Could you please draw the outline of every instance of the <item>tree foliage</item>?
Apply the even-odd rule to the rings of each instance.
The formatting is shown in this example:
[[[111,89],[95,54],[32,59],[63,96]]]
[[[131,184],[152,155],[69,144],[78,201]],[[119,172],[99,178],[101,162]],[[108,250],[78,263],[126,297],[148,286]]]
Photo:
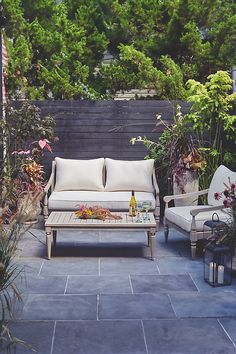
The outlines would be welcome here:
[[[155,88],[156,98],[173,99],[186,97],[184,82],[191,78],[204,83],[208,75],[220,70],[230,70],[236,62],[236,3],[228,0],[90,0],[65,0],[59,3],[54,0],[4,0],[4,8],[7,19],[6,34],[9,39],[8,44],[10,55],[7,84],[11,97],[23,93],[26,97],[63,99],[78,98],[95,98],[112,97],[116,91],[134,88]],[[104,51],[109,51],[113,56],[113,60],[105,66],[103,62]]]

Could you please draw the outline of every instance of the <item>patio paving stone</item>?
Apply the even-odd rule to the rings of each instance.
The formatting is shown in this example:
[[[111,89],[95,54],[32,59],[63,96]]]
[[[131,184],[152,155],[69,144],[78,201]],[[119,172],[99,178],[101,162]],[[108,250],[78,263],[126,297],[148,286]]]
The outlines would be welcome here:
[[[141,232],[134,233],[104,232],[59,232],[57,247],[53,249],[53,256],[50,261],[46,259],[45,233],[43,229],[31,229],[43,244],[28,232],[20,242],[21,250],[15,260],[20,265],[26,264],[25,270],[17,281],[22,292],[23,301],[16,304],[16,318],[21,319],[14,323],[14,334],[32,344],[40,354],[124,354],[196,354],[227,354],[236,353],[236,305],[236,277],[231,286],[213,288],[204,282],[202,256],[192,262],[189,240],[178,232],[170,230],[169,242],[165,243],[162,226],[156,237],[155,262],[149,259],[149,250],[146,244],[146,235]],[[28,349],[17,346],[17,354],[31,353]],[[55,324],[55,334],[53,330]]]
[[[43,266],[40,275],[98,275],[99,270],[98,265],[98,259],[96,258],[76,258],[72,259],[64,258],[57,259],[53,258],[50,260],[48,260],[43,263]]]
[[[38,295],[32,294],[34,295],[28,295],[25,305],[22,312],[21,319],[30,320],[64,320],[71,319],[69,320],[90,319],[97,319],[97,297],[93,295]]]
[[[69,294],[95,294],[128,293],[132,293],[129,277],[127,276],[120,276],[118,275],[116,276],[69,276],[67,288],[66,293]]]
[[[109,243],[107,242],[116,243],[124,243],[122,242],[129,243],[133,243],[135,246],[137,243],[142,244],[146,244],[147,242],[147,237],[145,233],[143,232],[128,232],[130,231],[125,232],[111,231],[113,232],[107,231],[102,231],[104,232],[100,232],[100,241],[102,242]]]
[[[176,294],[170,294],[171,302],[177,317],[222,317],[226,316],[231,317],[236,316],[236,295],[232,293],[222,293],[218,295],[213,297],[211,293],[200,293],[194,294],[190,293]]]
[[[26,274],[35,275],[39,274],[41,268],[43,264],[44,260],[40,259],[31,259],[22,258],[14,260],[17,265],[18,263],[20,270],[22,267],[22,273]]]
[[[161,257],[156,260],[156,262],[160,271],[160,274],[180,274],[193,273],[204,274],[204,269],[202,260],[197,260],[188,259],[181,257]]]
[[[135,321],[87,321],[65,322],[57,322],[55,336],[54,345],[52,354],[130,354],[146,354],[145,345],[142,328],[141,321]]]
[[[236,347],[236,318],[220,318],[219,321],[222,326],[223,326],[227,333],[229,335],[235,346],[235,349]],[[236,348],[235,350],[236,352]]]
[[[89,230],[85,232],[76,230],[76,231],[70,230],[72,231],[65,231],[61,230],[57,232],[57,243],[60,244],[61,242],[65,242],[84,243],[94,243],[99,242],[99,232],[97,231],[89,231]]]
[[[190,273],[190,275],[193,281],[197,287],[199,291],[199,292],[217,294],[217,293],[232,292],[236,293],[236,278],[233,278],[232,280],[232,284],[229,286],[213,287],[204,281],[204,277],[203,274],[195,273]]]
[[[99,308],[98,315],[99,319],[148,319],[167,318],[171,318],[176,317],[170,303],[168,296],[164,294],[141,294],[123,295],[101,295],[99,298]]]
[[[25,341],[29,345],[40,354],[51,354],[51,349],[53,332],[54,328],[54,322],[50,321],[19,321],[12,323],[11,321],[10,326],[13,335],[21,340]],[[31,354],[33,353],[30,347],[25,347],[21,345],[17,345],[16,348],[15,354]]]
[[[67,278],[66,276],[49,276],[45,277],[41,276],[31,276],[27,276],[17,280],[16,282],[20,291],[25,293],[26,294],[63,294],[65,289]]]
[[[157,274],[159,273],[155,262],[148,259],[140,258],[102,258],[100,264],[100,270],[101,274],[105,275],[126,274]]]
[[[144,328],[148,351],[149,354],[224,354],[232,354],[236,352],[236,349],[221,327],[216,319],[173,319],[169,320],[161,319],[160,320],[144,321]]]
[[[184,291],[197,291],[197,289],[190,277],[191,276],[187,275],[147,275],[143,276],[139,275],[131,275],[131,281],[134,294],[135,293],[158,293],[162,292],[166,293]]]

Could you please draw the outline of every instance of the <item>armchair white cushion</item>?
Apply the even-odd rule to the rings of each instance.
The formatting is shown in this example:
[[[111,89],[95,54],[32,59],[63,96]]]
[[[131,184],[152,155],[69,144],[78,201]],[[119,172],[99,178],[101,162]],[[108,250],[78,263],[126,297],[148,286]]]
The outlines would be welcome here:
[[[164,229],[166,241],[168,240],[169,226],[174,227],[189,235],[191,243],[192,258],[195,258],[196,250],[196,244],[197,240],[202,239],[211,231],[203,228],[206,220],[211,220],[214,212],[217,212],[220,220],[227,223],[230,222],[230,218],[229,209],[226,209],[223,204],[223,200],[216,201],[214,195],[217,192],[221,192],[226,188],[225,184],[228,185],[229,181],[234,182],[236,181],[236,172],[230,170],[222,164],[215,172],[210,185],[210,188],[203,191],[173,196],[165,196],[164,198],[165,204]],[[169,207],[169,203],[171,200],[180,199],[192,196],[198,198],[199,195],[203,195],[207,193],[208,205],[173,207]]]
[[[197,205],[199,206],[181,207],[167,208],[165,213],[165,217],[173,223],[180,227],[182,229],[187,232],[191,232],[193,215],[192,217],[191,213],[192,209],[196,211],[201,209],[205,209],[205,210],[196,215],[195,219],[196,227],[196,231],[204,231],[204,222],[207,220],[211,220],[212,218],[213,211],[209,210],[209,206],[207,205]],[[221,221],[229,222],[230,218],[229,214],[226,209],[222,210],[218,210],[216,211]]]
[[[147,160],[133,161],[129,161],[115,160],[108,158],[105,159],[106,173],[106,180],[105,191],[129,191],[133,190],[136,191],[149,192],[153,193],[153,184],[152,179],[154,164],[154,159]]]

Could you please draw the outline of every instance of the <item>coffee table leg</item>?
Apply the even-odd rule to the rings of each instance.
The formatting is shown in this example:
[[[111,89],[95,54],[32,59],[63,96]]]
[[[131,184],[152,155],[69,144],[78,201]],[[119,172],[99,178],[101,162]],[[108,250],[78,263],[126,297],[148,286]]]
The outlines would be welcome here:
[[[151,259],[154,260],[154,256],[156,244],[156,240],[155,236],[156,232],[156,229],[153,228],[148,231],[148,244],[150,248],[151,255]]]
[[[46,238],[47,252],[47,256],[50,261],[51,258],[51,248],[52,236],[52,232],[51,228],[46,228]]]
[[[57,232],[55,229],[53,232],[53,247],[56,247],[57,233]]]

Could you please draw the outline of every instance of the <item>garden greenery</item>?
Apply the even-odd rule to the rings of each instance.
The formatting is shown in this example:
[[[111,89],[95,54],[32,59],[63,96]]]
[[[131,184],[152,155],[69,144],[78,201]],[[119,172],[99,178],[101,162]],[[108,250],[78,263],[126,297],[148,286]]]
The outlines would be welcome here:
[[[235,44],[236,28],[236,1],[208,0],[89,0],[66,0],[62,1],[48,0],[4,0],[4,10],[7,21],[5,30],[7,47],[9,52],[9,65],[7,71],[7,86],[10,97],[24,97],[34,99],[72,99],[85,98],[90,99],[114,97],[116,91],[134,88],[152,88],[156,90],[156,99],[186,99],[186,89],[184,84],[189,78],[204,82],[208,75],[220,70],[230,70],[236,62],[236,48]],[[111,54],[112,60],[104,63],[104,52]]]
[[[230,93],[232,90],[232,80],[227,72],[223,71],[219,71],[216,73],[208,76],[206,83],[204,84],[194,80],[187,81],[188,95],[188,101],[192,103],[191,110],[188,116],[188,120],[199,142],[201,149],[205,156],[207,161],[207,165],[205,173],[202,177],[202,186],[207,188],[216,168],[222,163],[226,164],[232,169],[236,169],[236,114],[233,113],[233,108],[235,108],[236,98],[236,93]]]

